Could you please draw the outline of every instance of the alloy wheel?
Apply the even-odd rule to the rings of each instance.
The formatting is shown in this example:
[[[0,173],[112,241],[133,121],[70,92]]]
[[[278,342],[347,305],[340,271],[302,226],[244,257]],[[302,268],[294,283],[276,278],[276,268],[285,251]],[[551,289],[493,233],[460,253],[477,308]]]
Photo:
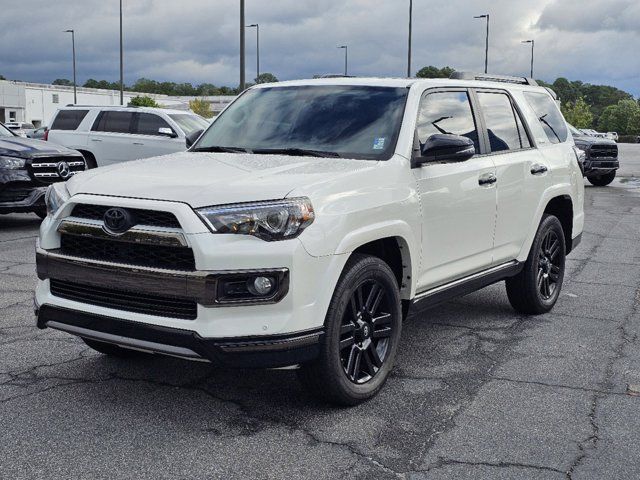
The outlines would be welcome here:
[[[352,293],[349,304],[342,318],[340,333],[340,357],[343,369],[350,381],[360,384],[370,381],[381,369],[387,357],[389,351],[393,325],[391,311],[383,284],[375,280],[366,280],[357,287]]]
[[[538,267],[536,279],[538,290],[544,300],[549,300],[554,296],[558,287],[562,265],[560,251],[561,247],[560,240],[556,232],[551,229],[545,236],[541,243],[538,260]]]

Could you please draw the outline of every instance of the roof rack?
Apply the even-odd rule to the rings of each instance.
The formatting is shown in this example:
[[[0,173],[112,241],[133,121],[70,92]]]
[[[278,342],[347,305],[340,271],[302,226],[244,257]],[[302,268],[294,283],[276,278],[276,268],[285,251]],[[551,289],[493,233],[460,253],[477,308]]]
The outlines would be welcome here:
[[[450,78],[458,80],[470,80],[487,81],[504,83],[521,84],[523,85],[538,86],[538,84],[534,79],[526,77],[521,77],[478,73],[468,72],[459,72],[457,71],[451,74]]]
[[[100,105],[94,104],[96,105],[86,104],[76,104],[70,103],[72,104],[68,104],[64,107],[81,107],[88,108],[101,107],[122,108],[139,108],[139,106],[135,105],[134,106],[124,105]]]
[[[356,77],[352,75],[336,74],[320,74],[318,75],[314,75],[313,79],[322,79],[341,78],[356,78]]]

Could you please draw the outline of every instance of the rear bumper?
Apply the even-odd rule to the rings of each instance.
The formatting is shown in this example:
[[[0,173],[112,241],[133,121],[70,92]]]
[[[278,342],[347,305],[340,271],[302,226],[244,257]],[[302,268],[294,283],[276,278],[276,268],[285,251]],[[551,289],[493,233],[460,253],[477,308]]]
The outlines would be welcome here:
[[[321,329],[289,335],[211,339],[204,338],[194,331],[164,327],[114,318],[48,305],[36,306],[37,324],[39,328],[52,328],[81,337],[155,353],[199,361],[207,361],[217,365],[235,368],[271,368],[288,366],[308,362],[318,356],[320,343],[324,333]]]

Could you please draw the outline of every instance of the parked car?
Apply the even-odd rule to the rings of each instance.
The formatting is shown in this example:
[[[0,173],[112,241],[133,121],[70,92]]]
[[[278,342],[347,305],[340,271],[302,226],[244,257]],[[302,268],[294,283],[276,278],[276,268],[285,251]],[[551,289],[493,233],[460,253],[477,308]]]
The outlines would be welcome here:
[[[618,147],[615,141],[606,138],[602,138],[584,135],[581,131],[569,124],[569,129],[573,137],[576,147],[585,153],[582,165],[583,173],[592,185],[597,186],[605,186],[610,184],[615,178],[618,167],[619,169]]]
[[[108,355],[126,356],[140,350],[232,367],[282,367],[300,364],[299,377],[315,394],[338,404],[354,405],[376,395],[388,377],[400,344],[402,322],[411,305],[430,306],[505,279],[510,304],[523,315],[549,312],[558,300],[565,272],[565,256],[581,242],[584,190],[573,140],[553,97],[533,81],[509,77],[460,75],[464,79],[317,79],[253,86],[237,98],[198,138],[189,151],[83,173],[64,185],[53,185],[48,192],[49,215],[41,228],[36,260],[39,279],[36,290],[37,324],[80,336],[91,348]]]
[[[26,137],[36,129],[33,124],[25,122],[8,122],[3,125],[7,128],[11,130],[17,135],[21,137]]]
[[[44,218],[46,214],[44,197],[46,189],[51,183],[64,181],[79,172],[85,170],[85,162],[80,153],[66,148],[54,145],[38,140],[24,138],[17,135],[12,131],[0,124],[0,214],[20,212],[33,212]]]
[[[178,152],[186,150],[185,137],[194,131],[206,128],[209,124],[204,118],[187,111],[173,110],[143,107],[68,106],[59,109],[55,115],[46,140],[80,151],[85,157],[89,168],[93,168],[138,159]]]
[[[27,133],[27,138],[31,138],[43,140],[46,140],[46,136],[48,131],[48,127],[47,126],[43,126],[36,129],[29,133]]]
[[[618,142],[619,137],[617,132],[610,132],[606,133],[606,138],[607,138],[616,142]]]

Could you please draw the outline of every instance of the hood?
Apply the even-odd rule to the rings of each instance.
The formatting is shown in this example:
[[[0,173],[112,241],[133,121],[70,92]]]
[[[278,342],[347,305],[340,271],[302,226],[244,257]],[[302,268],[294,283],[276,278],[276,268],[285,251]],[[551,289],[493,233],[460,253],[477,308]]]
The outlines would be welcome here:
[[[215,205],[285,198],[293,189],[327,181],[334,177],[358,174],[365,170],[375,168],[378,162],[366,160],[243,154],[182,152],[175,154],[145,159],[86,171],[75,176],[66,183],[72,195],[82,193],[184,202],[195,208]]]
[[[589,146],[596,144],[603,145],[618,145],[615,141],[605,138],[601,137],[595,137],[584,135],[573,135],[574,143]]]
[[[42,156],[47,156],[80,155],[77,151],[45,141],[20,137],[0,137],[0,155],[5,155],[29,159]]]

